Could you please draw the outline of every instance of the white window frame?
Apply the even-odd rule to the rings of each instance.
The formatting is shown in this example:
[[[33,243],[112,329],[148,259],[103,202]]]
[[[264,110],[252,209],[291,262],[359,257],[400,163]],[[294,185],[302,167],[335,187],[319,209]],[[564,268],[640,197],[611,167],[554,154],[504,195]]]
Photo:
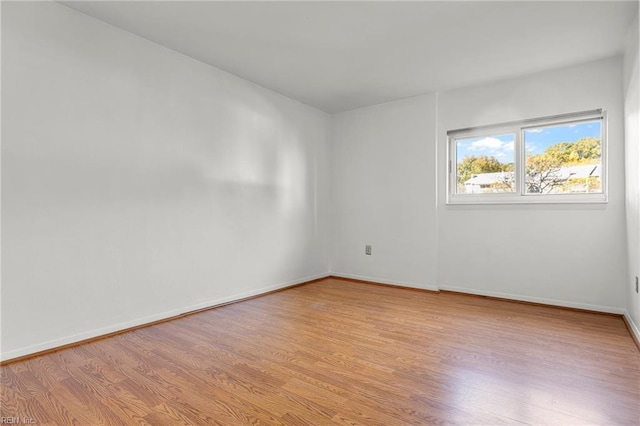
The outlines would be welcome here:
[[[447,204],[545,204],[568,203],[608,203],[607,119],[605,110],[599,109],[595,110],[553,116],[500,124],[453,130],[447,132]],[[524,131],[533,128],[600,120],[601,124],[601,184],[602,192],[594,193],[533,194],[525,192],[525,158]],[[507,134],[514,133],[514,165],[515,191],[510,193],[499,193],[477,194],[457,193],[457,140],[462,139]]]

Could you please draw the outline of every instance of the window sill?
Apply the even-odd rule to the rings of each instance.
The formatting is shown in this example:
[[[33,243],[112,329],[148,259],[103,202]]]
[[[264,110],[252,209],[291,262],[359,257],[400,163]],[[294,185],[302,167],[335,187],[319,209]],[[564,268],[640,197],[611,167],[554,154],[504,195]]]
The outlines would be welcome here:
[[[603,204],[608,203],[608,199],[607,194],[598,193],[592,194],[537,195],[514,195],[510,194],[500,195],[450,195],[446,203],[448,205],[490,205],[513,204],[525,205],[530,204]]]

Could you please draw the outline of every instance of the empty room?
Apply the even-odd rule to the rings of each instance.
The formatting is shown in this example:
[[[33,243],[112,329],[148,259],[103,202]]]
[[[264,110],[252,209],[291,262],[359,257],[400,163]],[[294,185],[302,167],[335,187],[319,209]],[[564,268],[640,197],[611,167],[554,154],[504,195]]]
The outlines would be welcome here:
[[[640,78],[638,1],[1,1],[1,173],[0,424],[69,425],[501,425],[640,425]]]

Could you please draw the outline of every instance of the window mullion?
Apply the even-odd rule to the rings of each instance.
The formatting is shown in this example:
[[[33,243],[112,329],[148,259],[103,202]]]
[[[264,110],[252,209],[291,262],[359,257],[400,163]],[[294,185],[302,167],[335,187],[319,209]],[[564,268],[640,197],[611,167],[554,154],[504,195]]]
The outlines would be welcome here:
[[[523,132],[522,128],[518,127],[514,132],[515,136],[515,156],[514,173],[516,190],[515,191],[519,196],[523,196],[525,193],[525,162],[526,156],[525,149],[522,136]]]

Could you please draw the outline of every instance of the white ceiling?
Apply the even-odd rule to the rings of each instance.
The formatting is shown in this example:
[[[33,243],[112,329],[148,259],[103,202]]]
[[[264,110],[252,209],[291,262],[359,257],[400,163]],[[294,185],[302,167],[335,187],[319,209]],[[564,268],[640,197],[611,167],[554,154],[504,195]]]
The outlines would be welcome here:
[[[471,85],[599,59],[622,53],[627,30],[637,12],[638,1],[504,2],[450,2],[438,1],[416,2],[282,2],[92,1],[61,2],[84,13],[324,111],[337,112],[385,102],[429,92]]]

